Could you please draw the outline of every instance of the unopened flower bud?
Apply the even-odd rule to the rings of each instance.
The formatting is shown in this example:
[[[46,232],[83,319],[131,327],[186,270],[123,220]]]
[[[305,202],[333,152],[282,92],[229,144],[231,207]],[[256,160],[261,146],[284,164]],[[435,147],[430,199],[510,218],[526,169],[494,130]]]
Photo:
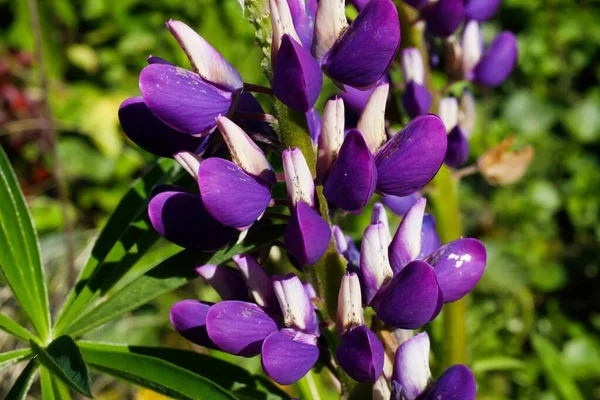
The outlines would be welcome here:
[[[338,299],[338,303],[336,323],[338,331],[342,334],[351,329],[364,323],[363,315],[361,290],[358,276],[354,273],[347,273],[342,278]]]
[[[301,150],[297,148],[284,150],[282,155],[284,171],[288,197],[294,206],[301,201],[312,207],[314,206],[315,187],[312,175],[305,158]]]

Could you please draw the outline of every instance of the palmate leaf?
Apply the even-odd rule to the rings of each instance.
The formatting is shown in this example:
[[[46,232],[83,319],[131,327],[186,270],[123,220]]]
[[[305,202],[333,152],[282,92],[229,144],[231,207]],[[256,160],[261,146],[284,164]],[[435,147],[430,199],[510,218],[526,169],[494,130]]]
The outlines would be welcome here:
[[[30,360],[26,367],[21,373],[6,396],[4,400],[24,400],[33,382],[38,366],[37,362],[34,360]]]
[[[16,178],[4,150],[0,148],[0,270],[10,288],[31,322],[40,339],[46,340],[50,331],[50,316],[47,290],[40,253],[39,244],[32,220]]]
[[[179,170],[175,162],[170,159],[160,159],[145,175],[136,181],[122,199],[99,236],[92,250],[89,258],[79,277],[76,285],[70,294],[57,318],[55,330],[57,335],[64,333],[67,327],[99,296],[111,288],[144,254],[160,237],[152,228],[147,218],[147,206],[151,189],[156,185],[172,180]]]
[[[52,342],[47,349],[43,349],[33,341],[29,342],[39,362],[55,376],[59,378],[73,389],[87,397],[92,397],[90,387],[90,383],[87,368],[77,345],[69,336],[61,336]]]
[[[195,266],[207,264],[220,264],[227,261],[237,254],[253,251],[283,236],[284,225],[266,225],[252,227],[242,242],[232,245],[213,254],[192,252],[187,250],[182,251],[168,258],[155,267],[122,288],[97,306],[84,314],[69,327],[68,333],[73,336],[78,336],[148,302],[161,295],[182,286],[189,281],[197,277]]]
[[[128,346],[89,342],[80,342],[81,350],[86,363],[92,368],[105,373],[176,399],[196,399],[227,400],[236,399],[236,397],[215,383],[186,369],[164,360],[132,351]]]

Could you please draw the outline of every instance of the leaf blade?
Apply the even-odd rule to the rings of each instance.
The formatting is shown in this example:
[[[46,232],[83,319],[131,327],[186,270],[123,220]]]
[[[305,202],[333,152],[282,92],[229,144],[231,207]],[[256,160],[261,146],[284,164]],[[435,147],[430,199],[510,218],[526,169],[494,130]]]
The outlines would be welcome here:
[[[97,370],[177,399],[200,399],[231,400],[235,398],[232,394],[209,380],[161,359],[130,352],[127,346],[101,343],[80,342],[83,356],[86,362],[93,368]]]
[[[68,333],[73,336],[78,336],[148,302],[162,294],[180,287],[197,276],[193,267],[197,265],[210,264],[221,264],[237,254],[255,250],[282,236],[284,228],[283,224],[252,229],[244,241],[231,247],[212,254],[202,253],[196,253],[186,250],[180,252],[172,256],[127,285],[74,322],[69,328]]]
[[[26,367],[21,373],[11,388],[8,394],[6,395],[5,400],[24,400],[33,382],[38,366],[37,362],[34,360],[30,360]]]
[[[14,172],[4,150],[0,148],[0,271],[23,309],[32,323],[35,330],[42,340],[47,340],[50,330],[50,314],[47,289],[37,235],[32,218]]]
[[[87,397],[92,398],[87,368],[77,344],[68,336],[61,336],[53,341],[46,350],[42,348],[33,341],[30,342],[31,347],[37,357],[37,360],[55,376],[75,390]]]
[[[165,182],[175,174],[179,169],[173,160],[167,159],[161,159],[144,175],[134,182],[130,189],[124,196],[104,227],[95,243],[88,260],[78,278],[77,283],[70,293],[57,318],[55,330],[57,335],[64,333],[69,324],[73,322],[87,306],[99,296],[101,291],[110,289],[110,281],[114,282],[118,280],[118,274],[122,274],[130,267],[158,240],[159,236],[152,228],[147,218],[146,210],[150,192],[153,186]]]
[[[27,342],[34,337],[31,332],[30,332],[15,321],[11,319],[11,318],[4,314],[0,314],[0,329],[26,342]]]
[[[22,361],[31,357],[31,349],[20,349],[18,350],[11,351],[4,353],[0,354],[0,371],[6,368]]]

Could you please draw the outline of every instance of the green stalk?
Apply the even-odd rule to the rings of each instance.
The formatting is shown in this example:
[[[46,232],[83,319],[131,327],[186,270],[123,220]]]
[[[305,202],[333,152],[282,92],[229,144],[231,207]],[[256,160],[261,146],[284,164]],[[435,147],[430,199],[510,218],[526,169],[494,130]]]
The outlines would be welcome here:
[[[437,223],[437,230],[443,244],[460,238],[462,233],[458,195],[458,181],[452,178],[450,170],[444,165],[430,184],[430,200]],[[458,301],[445,305],[442,313],[444,334],[442,363],[444,369],[457,363],[466,364],[468,360],[467,337],[466,325],[467,309],[466,297]],[[427,49],[424,40],[424,28],[422,24],[414,23],[417,17],[413,9],[406,5],[400,0],[396,0],[402,32],[402,48],[414,47],[419,49],[424,61],[426,84],[433,97],[432,112],[436,112],[440,97],[438,90],[434,87],[430,69],[429,69]]]

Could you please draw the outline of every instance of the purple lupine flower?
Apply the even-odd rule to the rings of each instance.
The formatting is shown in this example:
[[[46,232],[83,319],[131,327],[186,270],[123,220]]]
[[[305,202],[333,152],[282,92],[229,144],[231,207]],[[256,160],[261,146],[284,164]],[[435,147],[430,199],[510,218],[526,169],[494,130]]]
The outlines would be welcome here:
[[[423,332],[409,339],[400,345],[396,353],[392,377],[393,387],[393,393],[392,398],[402,400],[415,400],[419,399],[426,400],[449,399],[454,398],[464,400],[475,400],[476,392],[476,385],[472,371],[466,366],[459,364],[449,367],[437,380],[433,381],[429,365],[430,342],[427,333]]]
[[[328,174],[324,184],[324,195],[330,203],[347,211],[358,211],[368,203],[375,190],[385,195],[405,196],[419,189],[429,182],[441,167],[446,150],[447,140],[442,121],[434,115],[428,115],[416,118],[385,144],[386,138],[384,113],[389,84],[382,84],[374,90],[358,121],[358,129],[351,129],[346,135],[331,169],[327,168],[339,142],[341,131],[339,124],[344,108],[335,108],[334,118],[324,114],[319,153],[319,158],[323,160],[319,170],[321,175]]]
[[[263,152],[247,135],[240,127],[225,117],[219,117],[216,122],[231,153],[233,162],[214,157],[201,161],[198,173],[198,183],[201,196],[206,208],[213,217],[225,225],[245,230],[261,217],[271,200],[270,188],[275,182],[275,175]],[[244,201],[240,202],[241,197]]]
[[[354,273],[347,273],[342,279],[339,294],[336,324],[342,338],[341,343],[336,352],[336,357],[340,365],[351,378],[357,381],[375,383],[382,374],[385,354],[383,346],[375,334],[364,325],[361,290],[358,276]]]
[[[481,21],[489,20],[494,14],[497,10],[502,0],[463,0],[464,4],[465,15],[467,19],[471,19]]]
[[[315,25],[315,34],[312,51],[316,59],[325,73],[336,82],[358,88],[367,88],[373,86],[387,71],[393,60],[400,43],[400,27],[396,8],[391,0],[370,0],[348,28],[345,13],[345,0],[319,2]]]
[[[322,119],[318,111],[313,107],[306,113],[307,124],[309,132],[311,138],[315,144],[319,142],[321,133]]]
[[[444,122],[448,135],[448,145],[446,155],[444,161],[450,167],[454,168],[462,166],[468,160],[469,148],[468,138],[466,132],[459,123],[459,106],[456,97],[447,97],[440,101],[438,114]]]
[[[152,63],[142,70],[139,80],[140,88],[144,102],[150,111],[165,124],[178,131],[197,136],[207,135],[215,129],[215,117],[229,113],[235,97],[243,89],[243,81],[238,71],[230,64],[209,44],[188,26],[182,22],[170,20],[166,26],[187,54],[195,72],[164,63]]]
[[[414,192],[406,196],[399,196],[387,195],[382,197],[382,203],[387,206],[390,210],[396,214],[401,216],[405,214],[415,203],[421,196],[418,192]]]
[[[478,22],[474,20],[467,23],[463,32],[461,43],[463,58],[463,70],[465,79],[471,80],[484,86],[495,87],[504,82],[513,69],[516,64],[518,54],[516,38],[511,32],[501,32],[484,52],[483,43]]]
[[[355,244],[353,239],[349,236],[344,234],[340,227],[334,224],[332,231],[338,253],[342,255],[346,260],[348,264],[348,270],[354,272],[358,271],[360,264],[360,253]]]
[[[430,110],[432,103],[432,97],[425,85],[425,74],[423,62],[420,52],[417,48],[407,48],[402,51],[402,68],[406,84],[406,88],[402,96],[402,103],[405,110],[411,118],[425,114]]]
[[[318,5],[316,0],[287,0],[294,25],[294,27],[304,48],[311,49],[313,40],[315,19]]]
[[[328,246],[331,236],[331,230],[328,223],[312,208],[316,205],[315,198],[315,186],[310,170],[302,152],[298,148],[284,150],[282,157],[288,197],[291,204],[291,217],[284,233],[284,239],[288,250],[297,261],[305,265],[314,263],[323,256]]]
[[[432,217],[425,217],[425,199],[420,199],[405,215],[394,237],[390,243],[388,227],[380,216],[374,217],[372,224],[366,228],[361,246],[360,273],[364,302],[373,307],[382,321],[394,327],[405,329],[415,329],[436,317],[444,303],[455,301],[468,293],[477,283],[484,271],[486,259],[485,249],[481,243],[474,239],[461,239],[440,247]]]
[[[237,287],[242,276],[247,283],[247,290],[234,289],[240,293],[250,293],[254,302],[236,299],[230,300],[223,296],[223,301],[212,304],[191,300],[180,301],[172,307],[170,317],[174,328],[183,336],[194,343],[219,349],[231,354],[249,357],[261,354],[263,367],[266,373],[279,384],[286,385],[295,382],[301,378],[311,369],[318,359],[319,351],[316,342],[320,334],[317,315],[305,285],[293,274],[272,277],[249,255],[241,254],[233,257],[241,275],[231,274],[231,268],[223,266],[203,266],[202,275],[213,277],[221,273],[222,280],[212,279],[206,280],[211,286],[220,288],[220,295],[228,282]]]
[[[365,90],[357,89],[347,85],[344,85],[343,90],[340,90],[339,96],[343,99],[345,104],[349,110],[359,115],[362,113],[366,105],[374,90],[382,84],[389,83],[389,79],[387,75],[384,75],[374,86],[370,88]]]
[[[442,37],[447,37],[453,34],[457,29],[463,20],[465,13],[463,2],[463,0],[440,0],[435,2],[429,1],[421,10],[421,15],[425,20],[427,25],[427,29],[432,35]]]
[[[320,93],[322,84],[322,73],[318,64],[312,56],[309,48],[303,46],[302,42],[295,29],[291,12],[287,0],[270,0],[270,5],[272,29],[272,64],[274,72],[272,84],[275,95],[285,104],[292,109],[303,112],[309,111],[315,103]]]

